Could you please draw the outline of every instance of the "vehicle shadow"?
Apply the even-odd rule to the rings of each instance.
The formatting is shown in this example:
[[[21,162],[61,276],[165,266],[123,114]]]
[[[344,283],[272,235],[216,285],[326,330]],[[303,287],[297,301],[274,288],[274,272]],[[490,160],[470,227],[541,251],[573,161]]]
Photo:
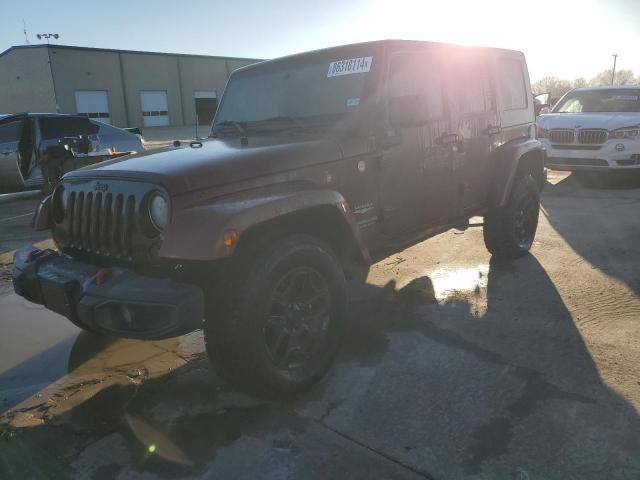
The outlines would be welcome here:
[[[598,172],[593,173],[589,172],[582,172],[578,174],[573,173],[570,178],[584,188],[601,189],[627,189],[640,188],[640,176],[636,172],[628,173],[616,173],[602,174]]]
[[[322,434],[357,439],[357,444],[431,478],[512,478],[514,465],[536,478],[635,478],[640,472],[640,422],[635,408],[605,384],[591,355],[551,279],[532,255],[507,266],[491,261],[487,276],[480,270],[476,286],[469,291],[449,290],[444,296],[436,281],[424,275],[399,288],[393,281],[382,287],[367,284],[367,300],[355,303],[350,311],[351,327],[333,374],[310,392],[289,402],[267,402],[240,394],[213,375],[204,353],[194,353],[186,363],[161,375],[108,386],[39,425],[20,429],[0,424],[0,430],[7,439],[0,452],[0,476],[23,478],[38,476],[114,476],[146,472],[166,477],[207,474],[217,478],[253,478],[269,476],[285,463],[295,477],[360,478],[366,462],[351,461],[349,471],[334,471],[330,465],[341,455],[354,455],[353,451],[325,453],[323,444],[309,447],[309,435],[320,427]],[[92,361],[92,351],[105,353],[104,340],[82,334],[68,364],[73,372]],[[370,381],[362,378],[363,366],[376,372]],[[392,371],[403,371],[404,382],[398,383]],[[133,352],[144,342],[130,342],[129,347]],[[413,352],[402,346],[405,341],[413,344]],[[135,360],[126,366],[139,368]]]
[[[640,176],[614,177],[602,179],[595,178],[592,183],[586,185],[573,174],[555,185],[547,185],[541,200],[543,209],[541,213],[546,217],[553,228],[575,252],[600,271],[624,282],[636,295],[640,293],[640,275],[637,267],[640,263],[640,224],[636,221],[640,204]]]
[[[472,443],[454,441],[442,450],[443,456],[461,464],[465,474],[479,474],[486,465],[506,459],[546,478],[624,478],[625,469],[594,475],[598,470],[618,454],[620,435],[634,445],[629,450],[635,471],[640,473],[640,421],[636,409],[605,383],[571,315],[544,269],[533,256],[529,255],[509,266],[492,260],[488,275],[486,293],[486,310],[482,311],[482,291],[476,287],[472,295],[454,294],[442,302],[434,297],[434,285],[429,277],[416,278],[398,291],[393,284],[387,285],[368,307],[369,315],[356,315],[357,323],[343,355],[351,361],[366,362],[385,353],[390,347],[389,332],[409,330],[420,333],[437,344],[446,346],[490,368],[497,368],[522,382],[519,393],[507,402],[506,394],[487,409],[494,413],[490,418],[484,418],[469,431],[469,425],[459,425],[473,437]],[[476,382],[465,388],[462,384],[471,380],[464,378],[456,380],[470,364],[460,361],[460,369],[454,369],[445,381],[457,384],[480,402],[494,391],[500,391],[500,384]],[[440,442],[456,434],[449,418],[442,431],[429,431]],[[566,458],[543,473],[538,469],[561,451]],[[538,429],[543,424],[548,430],[524,435],[527,443],[517,438],[525,428]],[[589,468],[577,458],[584,454],[600,457]],[[446,416],[458,411],[446,399],[442,411]],[[450,478],[450,472],[431,472],[437,478]],[[594,435],[598,441],[578,441],[586,435]],[[413,412],[418,419],[423,414],[423,405]],[[385,429],[385,420],[379,420],[378,428]],[[578,412],[583,412],[584,418],[577,420]],[[392,423],[398,420],[391,413]],[[400,402],[398,408],[408,408]],[[452,395],[457,388],[450,386]],[[624,432],[616,429],[623,425]]]

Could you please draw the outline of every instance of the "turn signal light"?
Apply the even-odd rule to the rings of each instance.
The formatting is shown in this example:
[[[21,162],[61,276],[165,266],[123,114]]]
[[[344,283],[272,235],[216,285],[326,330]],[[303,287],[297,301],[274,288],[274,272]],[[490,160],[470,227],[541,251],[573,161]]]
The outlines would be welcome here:
[[[100,286],[104,283],[109,270],[108,268],[102,268],[96,273],[95,278],[95,283]]]
[[[224,245],[228,247],[232,247],[236,242],[238,238],[237,232],[233,230],[226,232],[223,237],[223,241]]]

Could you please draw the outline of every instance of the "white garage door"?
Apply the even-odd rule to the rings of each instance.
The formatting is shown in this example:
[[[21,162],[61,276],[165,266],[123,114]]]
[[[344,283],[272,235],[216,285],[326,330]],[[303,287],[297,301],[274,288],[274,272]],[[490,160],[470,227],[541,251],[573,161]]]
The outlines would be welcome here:
[[[78,114],[84,114],[93,119],[105,123],[110,124],[111,120],[109,111],[107,91],[75,91],[76,109]]]
[[[141,106],[143,117],[143,123],[145,127],[162,126],[169,126],[167,91],[140,91],[141,101]]]

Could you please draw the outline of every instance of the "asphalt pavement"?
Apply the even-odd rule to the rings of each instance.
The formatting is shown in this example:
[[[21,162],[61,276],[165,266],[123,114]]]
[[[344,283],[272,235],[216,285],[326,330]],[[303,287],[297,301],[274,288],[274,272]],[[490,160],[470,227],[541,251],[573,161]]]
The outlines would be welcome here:
[[[566,174],[552,173],[543,195],[539,230],[531,254],[508,265],[493,261],[483,246],[481,228],[447,232],[373,265],[362,295],[349,307],[351,327],[334,370],[310,392],[290,402],[267,402],[241,394],[215,376],[206,358],[201,332],[156,342],[101,338],[79,330],[62,317],[20,299],[8,288],[0,289],[0,478],[81,478],[388,479],[640,479],[640,243],[640,185],[585,187]],[[34,204],[26,200],[11,207],[13,217],[0,225],[0,246],[35,239],[19,220]],[[0,203],[0,216],[11,213]]]
[[[42,198],[42,194],[38,191],[30,191],[26,192],[0,194],[0,254],[13,250],[22,246],[27,243],[33,243],[50,237],[50,232],[46,231],[42,232],[34,232],[31,226],[33,216],[38,204]]]

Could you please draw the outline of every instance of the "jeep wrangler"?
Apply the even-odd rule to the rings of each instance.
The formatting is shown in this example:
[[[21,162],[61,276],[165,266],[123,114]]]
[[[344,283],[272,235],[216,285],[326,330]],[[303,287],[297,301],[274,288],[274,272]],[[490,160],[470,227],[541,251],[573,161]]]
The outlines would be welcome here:
[[[160,339],[202,328],[212,365],[227,379],[242,389],[269,394],[291,394],[310,386],[328,371],[346,330],[347,285],[371,263],[454,227],[463,228],[473,216],[484,216],[485,245],[493,255],[509,259],[524,255],[532,245],[538,222],[540,189],[544,180],[542,147],[536,136],[533,98],[523,54],[515,51],[410,41],[380,41],[326,49],[259,63],[232,73],[206,141],[111,160],[66,174],[50,196],[42,201],[33,220],[36,229],[51,229],[58,251],[24,248],[16,253],[13,280],[16,293],[67,317],[80,328],[99,334],[141,339]]]

